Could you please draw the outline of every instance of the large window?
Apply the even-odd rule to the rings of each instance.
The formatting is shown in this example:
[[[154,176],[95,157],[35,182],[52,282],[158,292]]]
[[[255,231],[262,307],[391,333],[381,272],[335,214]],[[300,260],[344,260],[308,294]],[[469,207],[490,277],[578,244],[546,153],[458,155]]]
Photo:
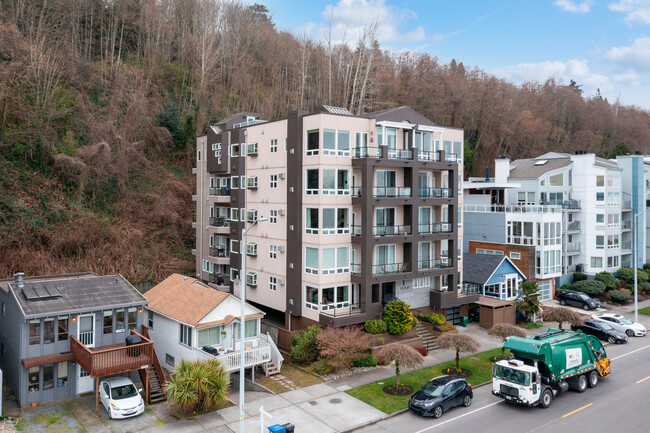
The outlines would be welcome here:
[[[138,309],[135,307],[130,307],[128,310],[128,328],[129,330],[134,329],[136,329],[137,323],[137,319]]]
[[[277,291],[277,277],[271,276],[269,276],[269,287],[268,285],[269,290],[273,291]]]
[[[40,367],[36,366],[37,367],[30,367],[28,371],[28,382],[29,392],[34,392],[39,391],[40,375]]]
[[[318,274],[319,263],[318,262],[319,258],[318,257],[318,248],[305,247],[305,273]]]
[[[179,340],[181,344],[191,347],[192,346],[191,331],[192,329],[188,326],[181,324],[180,325],[180,335]]]
[[[619,248],[619,235],[608,235],[608,249],[615,249]]]
[[[319,183],[319,169],[306,169],[306,176],[307,180],[306,185],[306,195],[318,195]]]
[[[349,233],[349,208],[323,208],[323,218],[322,222],[323,234],[338,234]]]
[[[548,274],[557,273],[561,272],[561,252],[558,250],[554,251],[544,251],[544,263],[543,272],[545,275]]]
[[[619,256],[610,256],[606,259],[608,259],[608,266],[609,268],[614,267],[618,267],[619,265]]]
[[[338,308],[344,308],[349,306],[349,286],[345,285],[344,286],[328,287],[322,289],[321,310],[328,310]]]
[[[125,332],[126,327],[125,318],[125,311],[123,310],[118,310],[115,312],[116,318],[116,332]]]
[[[604,175],[597,175],[596,178],[596,186],[599,187],[603,187],[604,185]]]
[[[59,362],[57,365],[57,386],[58,388],[65,387],[67,386],[68,376],[68,362]]]
[[[323,154],[329,155],[348,156],[350,155],[350,132],[345,130],[323,129]]]
[[[318,155],[319,151],[319,130],[311,130],[307,132],[307,140],[306,155],[310,156],[311,155]]]
[[[257,319],[251,319],[245,321],[245,330],[244,328],[245,335],[245,339],[253,338],[258,335],[257,327],[258,321]],[[239,341],[241,340],[240,335],[240,324],[235,322],[235,335],[237,340]]]
[[[68,340],[69,332],[69,320],[68,316],[59,316],[58,321],[58,341],[64,341]]]
[[[221,344],[221,326],[216,326],[218,327],[214,327],[203,329],[198,330],[197,335],[198,344],[197,347],[201,348],[205,346],[215,346]]]
[[[563,180],[563,173],[558,173],[560,174],[551,175],[549,178],[549,186],[554,187],[560,187],[564,185]]]
[[[38,318],[37,320],[31,320],[29,323],[29,345],[36,345],[40,344],[41,326],[41,322]]]
[[[54,343],[55,339],[54,320],[55,319],[45,319],[43,329],[44,327],[43,343],[45,344],[49,344]]]
[[[306,286],[305,299],[305,306],[310,309],[318,311],[319,310],[318,306],[319,302],[318,295],[319,293],[319,289],[314,287]]]
[[[431,267],[430,254],[430,242],[420,242],[418,245],[418,269],[428,269]]]
[[[324,195],[347,195],[350,193],[349,188],[349,170],[343,169],[323,169],[323,173],[322,186]]]
[[[591,268],[594,269],[598,269],[602,268],[602,257],[591,257]]]
[[[276,139],[271,139],[270,144],[270,153],[277,153],[278,149],[278,140]]]
[[[333,274],[349,272],[350,268],[349,251],[349,247],[339,247],[335,248],[322,248],[322,271],[324,275],[328,275]]]
[[[111,334],[113,331],[113,312],[110,310],[108,310],[103,312],[103,333],[106,334]]]
[[[318,208],[306,208],[305,232],[308,234],[318,234],[319,228]]]
[[[272,189],[276,189],[278,185],[278,176],[277,174],[274,174],[270,175],[270,188]]]
[[[47,390],[55,388],[54,387],[54,364],[43,365],[43,390]]]

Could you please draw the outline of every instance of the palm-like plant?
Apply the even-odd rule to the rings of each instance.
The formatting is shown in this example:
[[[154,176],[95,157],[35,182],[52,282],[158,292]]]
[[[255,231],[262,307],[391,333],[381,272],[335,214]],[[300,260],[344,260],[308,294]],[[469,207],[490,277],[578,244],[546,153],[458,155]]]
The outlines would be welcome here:
[[[190,361],[182,359],[171,374],[171,379],[165,385],[164,390],[169,400],[176,403],[180,409],[186,412],[201,412],[208,411],[226,399],[231,379],[220,361],[216,357],[205,360]]]

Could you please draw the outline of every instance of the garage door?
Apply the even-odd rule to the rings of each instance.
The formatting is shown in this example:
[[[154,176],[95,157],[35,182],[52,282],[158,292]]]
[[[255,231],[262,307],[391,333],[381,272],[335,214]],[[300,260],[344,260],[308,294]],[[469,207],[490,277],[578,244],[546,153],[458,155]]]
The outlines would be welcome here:
[[[455,325],[459,325],[460,323],[460,308],[459,306],[457,307],[450,307],[446,308],[446,320],[451,323]]]

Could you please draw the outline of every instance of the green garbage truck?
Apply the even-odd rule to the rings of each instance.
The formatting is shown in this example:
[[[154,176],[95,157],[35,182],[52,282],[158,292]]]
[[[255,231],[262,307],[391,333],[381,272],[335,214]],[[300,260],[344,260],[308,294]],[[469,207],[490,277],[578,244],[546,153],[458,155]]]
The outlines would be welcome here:
[[[513,403],[548,408],[559,393],[572,389],[578,392],[583,392],[589,387],[596,387],[600,377],[605,377],[609,375],[611,367],[604,348],[598,338],[578,332],[550,329],[549,331],[536,336],[527,338],[517,337],[508,337],[502,346],[515,356],[510,359],[497,361],[493,367],[492,394]]]

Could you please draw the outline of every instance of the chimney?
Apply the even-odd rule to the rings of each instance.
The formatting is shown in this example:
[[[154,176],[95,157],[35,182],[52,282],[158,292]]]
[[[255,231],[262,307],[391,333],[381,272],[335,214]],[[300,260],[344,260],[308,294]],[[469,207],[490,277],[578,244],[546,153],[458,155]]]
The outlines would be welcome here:
[[[18,288],[23,288],[24,286],[23,281],[24,273],[22,272],[18,272],[14,274],[15,282]]]
[[[509,173],[510,169],[510,160],[506,156],[500,155],[495,161],[495,174],[494,172],[495,179],[495,183],[500,184],[504,184],[508,182]]]

